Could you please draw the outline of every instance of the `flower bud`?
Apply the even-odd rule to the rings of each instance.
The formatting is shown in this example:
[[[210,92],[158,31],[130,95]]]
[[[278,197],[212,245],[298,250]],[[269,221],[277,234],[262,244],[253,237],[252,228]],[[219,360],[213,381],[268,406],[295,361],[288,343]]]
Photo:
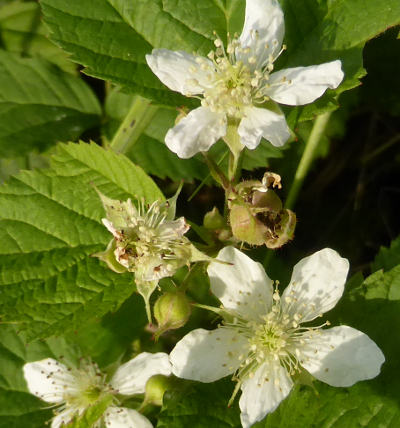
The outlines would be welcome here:
[[[158,324],[158,328],[154,336],[157,338],[166,331],[182,327],[188,320],[191,312],[191,308],[187,298],[182,292],[167,292],[159,297],[155,303],[154,308],[154,315]]]
[[[213,209],[205,214],[203,222],[204,227],[211,230],[221,229],[227,226],[226,225],[226,224],[223,217],[220,213],[217,207],[214,207]]]
[[[143,405],[151,404],[157,406],[162,406],[164,393],[172,387],[175,379],[162,375],[155,375],[150,378],[147,382],[145,388],[145,394],[144,401]]]

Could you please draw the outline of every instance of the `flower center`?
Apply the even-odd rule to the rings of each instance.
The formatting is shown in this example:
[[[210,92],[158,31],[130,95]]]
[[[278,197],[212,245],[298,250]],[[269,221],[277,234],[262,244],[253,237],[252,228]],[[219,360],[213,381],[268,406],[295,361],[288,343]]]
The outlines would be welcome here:
[[[291,376],[301,370],[301,349],[305,346],[306,340],[317,334],[320,334],[320,329],[330,324],[328,320],[320,326],[312,327],[302,327],[299,325],[303,315],[298,313],[290,315],[282,310],[280,295],[276,287],[273,297],[273,303],[270,312],[262,317],[259,321],[251,320],[250,321],[235,317],[233,322],[225,322],[223,328],[228,328],[233,329],[241,335],[247,337],[248,341],[247,350],[238,358],[241,362],[240,366],[235,375],[240,384],[246,377],[252,377],[259,366],[265,362],[272,359],[279,362],[287,371]]]
[[[273,63],[286,47],[282,47],[281,51],[275,56],[265,54],[258,58],[252,55],[252,49],[241,45],[240,40],[236,34],[233,39],[228,35],[228,42],[226,50],[221,39],[217,38],[214,42],[216,49],[208,54],[209,61],[201,57],[197,58],[198,67],[193,66],[190,71],[194,74],[199,70],[207,76],[206,82],[200,82],[196,79],[191,79],[191,83],[203,87],[203,93],[202,106],[209,108],[212,112],[224,113],[233,118],[240,119],[245,115],[245,108],[254,105],[260,105],[269,100],[267,93],[270,86],[268,82],[270,74],[274,68]],[[255,47],[260,43],[258,32],[253,30],[252,36]],[[269,50],[269,46],[264,44],[264,50]]]
[[[166,269],[170,261],[178,258],[177,252],[184,244],[183,234],[187,231],[188,227],[186,223],[181,224],[176,221],[167,220],[167,211],[168,207],[162,205],[157,201],[148,207],[143,201],[140,201],[137,213],[127,221],[127,227],[118,231],[118,236],[116,236],[116,248],[114,253],[119,263],[131,271],[142,272],[153,269],[156,277],[162,263]],[[153,277],[147,273],[146,276]],[[145,280],[153,280],[153,278]]]
[[[105,381],[105,375],[100,372],[97,365],[92,362],[84,361],[79,369],[70,370],[75,382],[65,392],[64,396],[66,407],[73,407],[81,409],[85,409],[94,403],[105,393],[111,393],[112,389]]]

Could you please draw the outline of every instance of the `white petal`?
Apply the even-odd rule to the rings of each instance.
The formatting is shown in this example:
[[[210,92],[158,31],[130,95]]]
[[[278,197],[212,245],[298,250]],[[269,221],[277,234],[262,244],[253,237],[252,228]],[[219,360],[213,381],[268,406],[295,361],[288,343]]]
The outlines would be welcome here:
[[[242,393],[239,403],[241,411],[241,420],[243,428],[248,428],[256,422],[262,420],[267,414],[272,412],[279,406],[280,402],[286,398],[292,388],[293,383],[285,368],[280,365],[279,361],[272,360],[264,363],[257,369],[252,378],[247,378],[243,383],[241,387]]]
[[[260,263],[256,262],[240,251],[231,246],[222,249],[217,256],[217,260],[225,261],[233,265],[219,263],[216,261],[209,264],[207,271],[210,279],[211,289],[213,293],[221,302],[226,309],[230,309],[235,311],[242,315],[245,319],[255,319],[268,313],[271,307],[273,290],[273,282],[267,275],[263,267]]]
[[[73,420],[74,416],[77,411],[78,410],[74,407],[70,408],[68,408],[55,416],[52,420],[51,424],[51,428],[57,428],[64,427]]]
[[[242,47],[250,47],[250,54],[237,53],[238,60],[246,61],[249,57],[254,56],[258,59],[253,68],[261,68],[267,62],[269,55],[276,56],[280,49],[284,34],[284,17],[278,1],[274,0],[247,0],[246,4],[245,21],[240,40]]]
[[[259,144],[262,137],[271,142],[272,145],[277,146],[283,146],[290,136],[290,131],[288,127],[284,116],[267,109],[252,107],[245,109],[245,116],[241,121],[238,130],[242,144],[251,149],[256,148]]]
[[[300,67],[285,69],[271,74],[269,81],[270,87],[265,93],[275,101],[283,104],[292,105],[302,105],[310,103],[321,96],[328,88],[334,89],[343,81],[344,74],[341,68],[341,61],[337,60],[331,62],[313,66],[305,67]]]
[[[294,267],[290,283],[282,295],[282,305],[283,311],[292,315],[297,314],[301,316],[300,322],[305,322],[310,321],[333,308],[342,296],[349,267],[349,263],[347,259],[343,258],[334,250],[327,248],[317,252],[310,256],[302,259]]]
[[[219,328],[211,331],[201,329],[197,329],[190,332],[180,340],[170,354],[170,360],[172,364],[172,371],[175,376],[186,379],[195,380],[202,382],[212,382],[222,378],[234,372],[240,365],[239,355],[246,351],[248,345],[248,341],[234,330],[225,328]]]
[[[24,375],[29,391],[36,396],[50,403],[60,403],[64,401],[64,393],[68,391],[69,388],[73,387],[76,382],[75,378],[70,374],[67,367],[52,358],[44,359],[44,360],[28,363],[23,366]]]
[[[307,341],[304,348],[300,349],[302,366],[306,369],[319,380],[336,387],[348,387],[359,381],[374,378],[380,373],[380,367],[386,359],[377,345],[365,334],[353,328],[346,326],[340,326],[329,329],[320,331]]]
[[[144,416],[135,410],[121,407],[109,407],[104,415],[105,425],[108,428],[152,428],[153,426],[149,420]]]
[[[193,110],[174,127],[167,132],[165,139],[166,144],[170,150],[174,152],[181,158],[189,158],[202,151],[206,151],[220,138],[226,134],[226,128],[227,126],[225,114],[215,113],[205,107],[200,107]]]
[[[171,374],[171,364],[170,366],[168,355],[162,352],[153,354],[151,353],[143,352],[128,362],[120,366],[112,378],[110,383],[113,388],[117,389],[120,394],[125,395],[139,394],[144,392],[146,383],[150,377],[157,374],[161,374],[167,376]]]
[[[196,60],[196,56],[187,53],[183,51],[172,51],[165,49],[153,49],[152,54],[146,55],[146,60],[153,73],[169,88],[174,91],[180,92],[184,95],[190,95],[199,94],[204,91],[204,87],[208,87],[210,82],[209,79],[215,72],[212,62],[206,58],[200,58],[203,63],[203,68]]]

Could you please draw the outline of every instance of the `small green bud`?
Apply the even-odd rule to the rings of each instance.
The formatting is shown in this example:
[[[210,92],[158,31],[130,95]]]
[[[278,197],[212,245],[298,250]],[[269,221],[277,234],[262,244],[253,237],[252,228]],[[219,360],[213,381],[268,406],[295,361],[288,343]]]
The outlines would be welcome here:
[[[154,306],[154,315],[158,324],[158,328],[154,336],[157,338],[166,331],[180,328],[186,323],[190,316],[191,311],[191,307],[186,296],[180,292],[167,292],[158,298]]]
[[[145,388],[145,394],[144,401],[143,405],[147,405],[149,404],[157,406],[162,406],[164,393],[172,387],[174,382],[173,378],[167,377],[163,375],[155,375],[150,378],[147,382]]]
[[[221,229],[227,226],[226,225],[226,224],[223,217],[220,213],[216,206],[210,212],[206,213],[203,222],[204,227],[211,230]]]

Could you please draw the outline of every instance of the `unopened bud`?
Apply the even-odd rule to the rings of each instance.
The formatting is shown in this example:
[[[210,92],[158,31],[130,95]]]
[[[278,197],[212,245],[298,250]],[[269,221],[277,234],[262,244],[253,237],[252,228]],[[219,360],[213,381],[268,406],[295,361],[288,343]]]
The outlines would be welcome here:
[[[205,214],[203,222],[204,227],[211,230],[221,229],[227,226],[226,225],[226,224],[223,217],[215,206],[212,210]]]
[[[157,338],[166,331],[182,327],[188,320],[191,312],[191,308],[187,298],[182,292],[167,292],[159,297],[154,306],[154,315],[158,324],[158,328],[154,336]]]
[[[164,393],[172,387],[174,382],[173,378],[167,377],[163,375],[155,375],[150,378],[147,382],[145,388],[145,393],[144,404],[149,404],[157,406],[162,406]]]

